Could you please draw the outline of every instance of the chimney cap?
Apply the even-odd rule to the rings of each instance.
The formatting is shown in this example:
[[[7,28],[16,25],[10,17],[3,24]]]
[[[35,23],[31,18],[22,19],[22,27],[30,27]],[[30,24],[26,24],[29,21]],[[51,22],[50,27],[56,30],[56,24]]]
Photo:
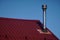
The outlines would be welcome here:
[[[42,8],[45,12],[47,8],[47,6],[48,5],[44,4],[43,3]]]

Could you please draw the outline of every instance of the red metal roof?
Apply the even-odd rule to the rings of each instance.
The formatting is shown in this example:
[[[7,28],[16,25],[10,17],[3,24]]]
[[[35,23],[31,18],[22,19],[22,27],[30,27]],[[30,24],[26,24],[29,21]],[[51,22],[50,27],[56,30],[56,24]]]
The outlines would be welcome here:
[[[0,18],[0,40],[58,40],[58,38],[51,32],[50,31],[51,30],[46,29],[49,31],[47,32],[46,33],[41,31],[43,30],[41,22],[38,20],[27,20],[19,19],[5,18]]]

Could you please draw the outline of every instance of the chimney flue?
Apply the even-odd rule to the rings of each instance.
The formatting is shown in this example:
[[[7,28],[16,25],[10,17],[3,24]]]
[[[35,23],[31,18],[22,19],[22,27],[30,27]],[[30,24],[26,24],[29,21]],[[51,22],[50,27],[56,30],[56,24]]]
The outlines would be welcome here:
[[[43,28],[45,32],[46,30],[46,13],[47,5],[45,3],[43,6],[42,4],[43,16]]]

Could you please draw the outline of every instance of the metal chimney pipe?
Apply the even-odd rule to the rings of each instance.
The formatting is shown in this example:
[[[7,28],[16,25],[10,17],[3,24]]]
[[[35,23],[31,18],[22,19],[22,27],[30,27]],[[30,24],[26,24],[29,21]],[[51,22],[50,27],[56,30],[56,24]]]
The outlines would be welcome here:
[[[47,5],[45,3],[43,6],[42,4],[43,14],[43,28],[45,31],[46,27],[46,13]]]

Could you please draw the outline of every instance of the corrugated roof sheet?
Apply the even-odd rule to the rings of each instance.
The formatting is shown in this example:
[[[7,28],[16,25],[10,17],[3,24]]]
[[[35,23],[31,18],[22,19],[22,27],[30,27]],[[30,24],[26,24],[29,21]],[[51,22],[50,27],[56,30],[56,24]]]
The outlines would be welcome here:
[[[50,29],[49,31],[47,28],[48,32],[46,32],[46,33],[41,30],[43,30],[43,26],[39,20],[28,20],[20,19],[6,18],[0,18],[0,40],[58,40],[58,39],[51,31],[50,33]]]

